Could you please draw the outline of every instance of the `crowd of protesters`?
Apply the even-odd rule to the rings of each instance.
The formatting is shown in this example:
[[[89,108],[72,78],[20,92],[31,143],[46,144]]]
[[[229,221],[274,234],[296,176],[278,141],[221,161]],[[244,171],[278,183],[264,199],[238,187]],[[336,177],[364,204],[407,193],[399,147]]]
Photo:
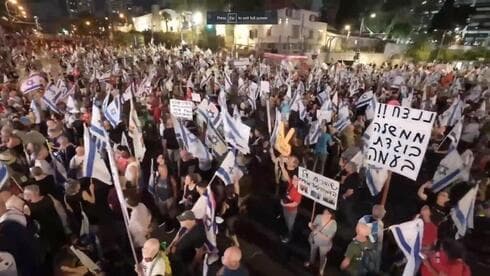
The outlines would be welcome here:
[[[474,205],[475,233],[487,225],[490,214],[488,179],[490,155],[490,123],[486,106],[490,97],[490,68],[473,66],[459,70],[445,64],[410,64],[377,66],[370,64],[327,64],[312,58],[307,69],[286,61],[274,62],[250,55],[248,65],[235,67],[232,56],[224,51],[215,53],[188,46],[169,48],[154,45],[138,48],[116,47],[104,42],[90,42],[29,40],[16,34],[6,38],[1,52],[0,161],[0,258],[6,275],[198,275],[210,264],[208,275],[247,275],[255,268],[245,266],[242,260],[248,257],[240,246],[239,221],[246,216],[256,194],[268,194],[274,201],[273,219],[285,224],[285,231],[281,235],[281,242],[288,244],[307,237],[310,253],[303,261],[306,268],[324,275],[326,266],[334,266],[347,275],[401,275],[405,261],[392,236],[385,227],[418,217],[423,221],[422,262],[417,269],[423,275],[472,275],[464,254],[470,243],[466,238],[455,240],[456,230],[450,214],[451,208],[478,183],[479,188]],[[457,181],[435,194],[430,188],[433,174],[449,149],[444,138],[454,126],[436,121],[417,182],[393,173],[390,200],[398,204],[380,205],[380,195],[371,191],[366,183],[365,171],[355,159],[365,143],[362,137],[370,122],[366,105],[358,108],[359,97],[370,90],[378,102],[399,106],[410,97],[409,107],[433,111],[442,116],[458,98],[464,102],[461,137],[457,146],[458,152],[472,151],[474,158],[466,181]],[[170,99],[190,100],[197,94],[220,112],[234,111],[241,121],[252,129],[248,141],[249,153],[245,154],[228,144],[226,150],[237,152],[235,165],[241,173],[233,175],[229,184],[214,175],[226,155],[209,146],[210,160],[202,160],[183,145],[170,112]],[[306,237],[296,231],[303,210],[311,212],[311,201],[298,191],[298,170],[300,166],[339,181],[340,187],[337,210],[319,207],[309,223],[302,226],[309,229]],[[87,175],[88,149],[84,135],[94,123],[93,116],[99,116],[111,150],[97,148],[107,172],[113,157],[116,171],[105,176]],[[218,224],[218,237],[227,240],[225,247],[217,246],[221,260],[209,262],[208,207],[210,196],[215,202],[213,225]],[[290,155],[278,151],[272,136],[276,119],[281,121],[285,130],[295,129],[293,136],[287,138]],[[200,123],[195,113],[194,119],[183,122],[186,128],[202,141],[207,140],[206,129],[212,122]],[[114,124],[106,113],[107,103],[118,100],[120,105],[119,121]],[[62,95],[50,106],[44,95],[50,85],[56,85]],[[317,118],[326,97],[332,102],[333,114],[329,119]],[[348,124],[340,129],[336,123],[341,105],[348,107]],[[136,109],[141,125],[142,140],[136,137],[131,115]],[[319,122],[320,133],[314,143],[306,143],[314,122]],[[334,247],[340,248],[343,260],[334,264],[328,257]],[[22,84],[38,75],[40,86],[26,91]],[[116,185],[120,185],[124,196],[122,203]],[[165,238],[157,238],[154,232],[165,232]],[[267,82],[270,88],[262,90],[262,82]],[[128,221],[121,206],[127,209]],[[94,115],[94,109],[105,111]],[[225,102],[218,98],[225,94]]]

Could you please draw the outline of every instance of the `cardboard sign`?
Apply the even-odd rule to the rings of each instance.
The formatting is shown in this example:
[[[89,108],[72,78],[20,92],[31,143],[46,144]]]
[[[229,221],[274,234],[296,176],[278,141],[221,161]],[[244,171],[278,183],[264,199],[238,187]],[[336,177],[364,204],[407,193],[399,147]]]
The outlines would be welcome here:
[[[365,158],[367,163],[375,166],[384,168],[405,176],[416,181],[431,135],[431,131],[436,117],[436,113],[427,111],[398,106],[376,103],[372,132],[370,136]]]
[[[177,118],[183,118],[188,120],[192,120],[193,118],[193,102],[191,101],[187,101],[172,99],[170,99],[170,113]]]
[[[336,181],[302,167],[299,167],[298,175],[299,179],[298,188],[299,193],[330,209],[336,210],[338,197],[339,193],[340,184]]]
[[[197,102],[201,102],[201,95],[198,93],[193,93],[191,94],[192,98],[192,101]]]
[[[237,60],[235,60],[233,61],[233,65],[238,68],[246,67],[246,66],[250,65],[250,62],[248,58],[241,58]]]

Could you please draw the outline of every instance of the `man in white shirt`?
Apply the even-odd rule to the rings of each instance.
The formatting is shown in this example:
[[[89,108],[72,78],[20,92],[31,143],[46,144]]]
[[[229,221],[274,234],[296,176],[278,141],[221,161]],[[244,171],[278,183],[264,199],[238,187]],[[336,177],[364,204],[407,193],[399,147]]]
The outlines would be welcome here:
[[[152,218],[151,214],[145,205],[137,200],[128,197],[127,206],[130,212],[128,226],[135,246],[140,248],[143,247],[148,235],[150,234],[150,226]]]

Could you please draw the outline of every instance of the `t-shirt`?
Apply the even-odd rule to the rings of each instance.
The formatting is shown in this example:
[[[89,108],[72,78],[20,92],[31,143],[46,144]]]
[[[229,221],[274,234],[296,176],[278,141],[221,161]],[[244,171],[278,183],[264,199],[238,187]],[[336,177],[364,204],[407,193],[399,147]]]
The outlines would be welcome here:
[[[323,154],[328,154],[328,144],[329,146],[332,142],[332,138],[330,134],[326,133],[322,133],[319,138],[315,146],[315,154],[320,154],[325,155]]]
[[[238,269],[234,270],[232,270],[226,267],[223,268],[223,276],[247,276],[249,275],[248,270],[241,265],[240,266]]]
[[[302,196],[298,191],[297,187],[293,187],[295,186],[291,184],[289,184],[287,194],[287,198],[289,199],[289,203],[295,202],[299,204],[301,202]],[[288,211],[293,212],[297,210],[297,206],[295,207],[285,207]]]
[[[349,244],[344,256],[350,259],[350,263],[346,270],[350,275],[358,275],[360,271],[362,259],[363,257],[363,252],[366,248],[370,248],[374,245],[368,240],[364,242],[360,242],[354,239],[350,244]]]
[[[438,238],[438,231],[437,227],[434,223],[430,222],[428,223],[424,223],[424,230],[423,234],[422,245],[423,247],[432,246],[434,245]]]
[[[166,141],[166,145],[167,149],[178,149],[179,147],[179,146],[174,129],[175,128],[166,128],[163,133],[163,137]]]
[[[179,257],[183,262],[188,263],[192,262],[196,252],[195,248],[199,248],[203,246],[206,239],[205,229],[203,223],[198,223],[188,231],[177,244],[175,250],[174,257]]]
[[[430,262],[432,266],[439,274],[443,273],[448,276],[471,276],[471,270],[463,261],[459,259],[454,261],[450,261],[444,251],[440,251],[435,253],[434,255],[430,257]],[[421,265],[421,276],[428,276],[432,275],[425,265]]]

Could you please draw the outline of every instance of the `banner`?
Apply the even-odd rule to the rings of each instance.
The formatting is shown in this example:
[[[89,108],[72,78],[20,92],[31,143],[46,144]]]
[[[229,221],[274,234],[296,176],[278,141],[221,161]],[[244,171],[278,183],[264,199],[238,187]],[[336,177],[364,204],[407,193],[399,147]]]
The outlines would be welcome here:
[[[339,191],[339,182],[314,172],[300,166],[298,174],[299,180],[298,189],[299,193],[311,199],[320,204],[333,210],[336,210]]]
[[[191,101],[187,101],[172,99],[170,99],[170,112],[174,117],[179,118],[183,118],[188,120],[192,120],[193,118],[193,111],[192,113],[193,107],[193,102]]]
[[[201,102],[201,95],[198,93],[193,93],[191,94],[192,98],[192,101],[195,102]]]
[[[398,106],[376,103],[372,132],[370,137],[366,154],[366,159],[368,164],[384,168],[405,176],[413,180],[416,180],[431,136],[431,132],[433,124],[436,118],[436,113],[427,111]]]

